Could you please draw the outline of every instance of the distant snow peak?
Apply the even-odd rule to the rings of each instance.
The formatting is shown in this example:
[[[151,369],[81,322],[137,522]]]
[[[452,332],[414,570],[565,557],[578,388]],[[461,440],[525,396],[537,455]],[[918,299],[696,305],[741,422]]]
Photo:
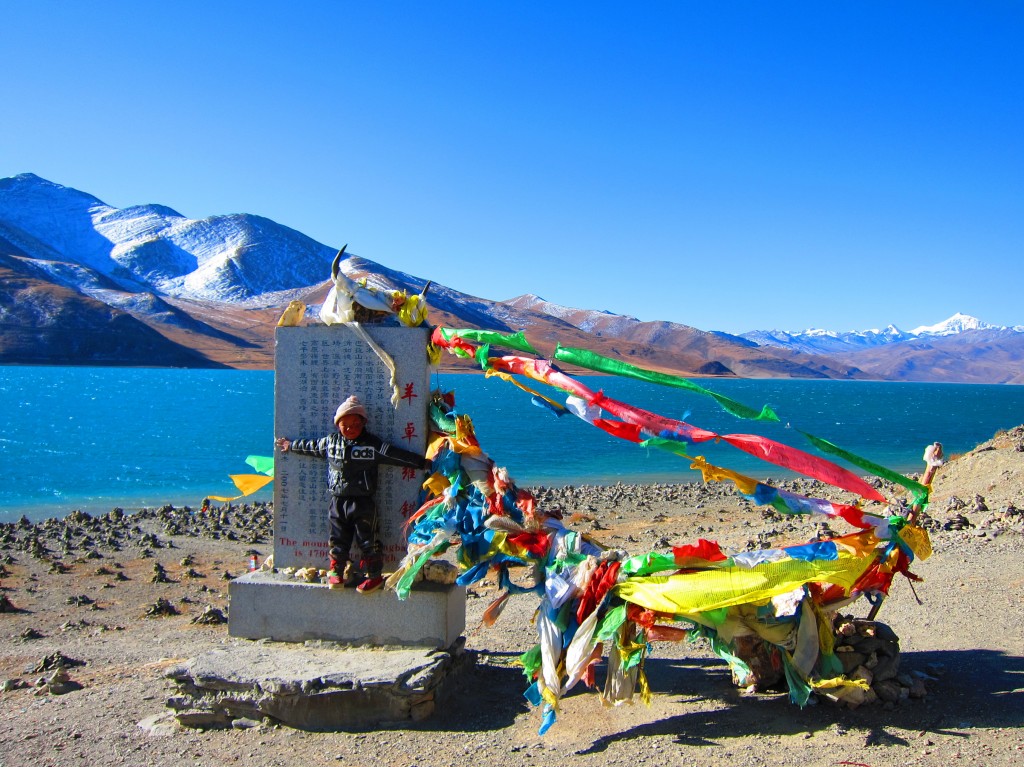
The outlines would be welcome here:
[[[795,333],[777,330],[748,332],[740,336],[761,346],[783,348],[813,354],[828,354],[865,349],[922,338],[933,338],[951,336],[970,331],[985,330],[1024,332],[1024,326],[1009,328],[989,324],[969,315],[958,313],[944,321],[933,325],[918,327],[907,333],[891,323],[881,330],[877,329],[841,332],[814,328]]]
[[[953,335],[971,330],[999,329],[999,327],[984,322],[972,316],[958,312],[944,321],[934,325],[915,328],[911,333],[917,336],[944,336]]]

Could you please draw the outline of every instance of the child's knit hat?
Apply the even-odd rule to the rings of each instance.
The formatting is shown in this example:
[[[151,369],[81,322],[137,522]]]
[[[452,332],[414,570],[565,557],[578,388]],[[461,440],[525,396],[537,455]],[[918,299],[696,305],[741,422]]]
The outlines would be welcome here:
[[[337,409],[334,419],[334,423],[337,424],[343,416],[351,414],[360,416],[366,421],[367,415],[365,408],[356,396],[352,395],[347,398]]]

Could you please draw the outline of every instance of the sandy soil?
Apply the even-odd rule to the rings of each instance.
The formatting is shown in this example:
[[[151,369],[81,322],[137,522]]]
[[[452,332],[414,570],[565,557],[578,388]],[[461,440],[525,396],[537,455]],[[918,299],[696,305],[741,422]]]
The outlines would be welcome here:
[[[937,474],[929,517],[935,555],[912,569],[926,580],[912,588],[900,579],[878,617],[900,634],[904,667],[930,674],[926,699],[848,710],[822,703],[799,710],[784,694],[744,695],[731,684],[728,668],[702,645],[656,644],[646,667],[654,692],[653,704],[604,709],[595,693],[583,691],[566,699],[556,727],[539,738],[539,714],[521,698],[525,680],[513,661],[534,643],[531,597],[515,599],[495,627],[480,627],[480,616],[494,588],[484,582],[469,590],[466,645],[478,658],[447,705],[427,721],[368,732],[310,733],[273,725],[218,731],[179,730],[155,736],[137,723],[162,711],[172,686],[163,674],[175,663],[234,640],[224,624],[192,623],[209,606],[228,611],[226,575],[244,571],[250,549],[269,554],[269,512],[253,507],[202,519],[179,510],[149,511],[118,520],[115,515],[0,527],[0,601],[0,682],[0,766],[144,764],[377,765],[555,764],[744,765],[1015,765],[1024,764],[1024,565],[1024,428],[1017,428],[952,461]],[[732,550],[808,540],[822,525],[766,514],[719,486],[660,485],[536,490],[543,502],[561,506],[573,524],[607,543],[636,553],[706,537]],[[47,657],[58,652],[76,662],[63,689],[34,688]],[[145,617],[162,597],[176,609],[176,616]],[[165,570],[168,582],[153,582],[156,563]],[[849,612],[864,616],[869,606],[862,601]]]

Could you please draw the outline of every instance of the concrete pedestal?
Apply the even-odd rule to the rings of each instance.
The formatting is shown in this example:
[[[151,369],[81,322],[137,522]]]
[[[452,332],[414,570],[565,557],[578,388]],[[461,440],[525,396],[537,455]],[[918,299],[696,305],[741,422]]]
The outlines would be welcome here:
[[[355,645],[415,646],[446,649],[454,644],[465,629],[465,587],[444,585],[425,582],[416,584],[408,600],[400,602],[392,592],[381,590],[363,595],[352,589],[330,590],[325,584],[307,583],[281,573],[257,571],[233,580],[230,584],[229,635],[242,638],[295,642],[323,640]]]

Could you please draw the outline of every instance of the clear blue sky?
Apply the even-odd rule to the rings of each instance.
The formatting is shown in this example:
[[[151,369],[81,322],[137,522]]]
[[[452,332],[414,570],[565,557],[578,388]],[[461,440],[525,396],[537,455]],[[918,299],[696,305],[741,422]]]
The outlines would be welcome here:
[[[5,71],[0,80],[0,178],[27,171],[95,195],[114,206],[161,202],[194,219],[237,211],[264,215],[325,243],[479,296],[500,300],[531,291],[553,302],[720,330],[903,327],[936,323],[959,310],[996,324],[1024,324],[1024,4],[1017,2],[446,2],[57,2],[12,0],[0,6]]]

